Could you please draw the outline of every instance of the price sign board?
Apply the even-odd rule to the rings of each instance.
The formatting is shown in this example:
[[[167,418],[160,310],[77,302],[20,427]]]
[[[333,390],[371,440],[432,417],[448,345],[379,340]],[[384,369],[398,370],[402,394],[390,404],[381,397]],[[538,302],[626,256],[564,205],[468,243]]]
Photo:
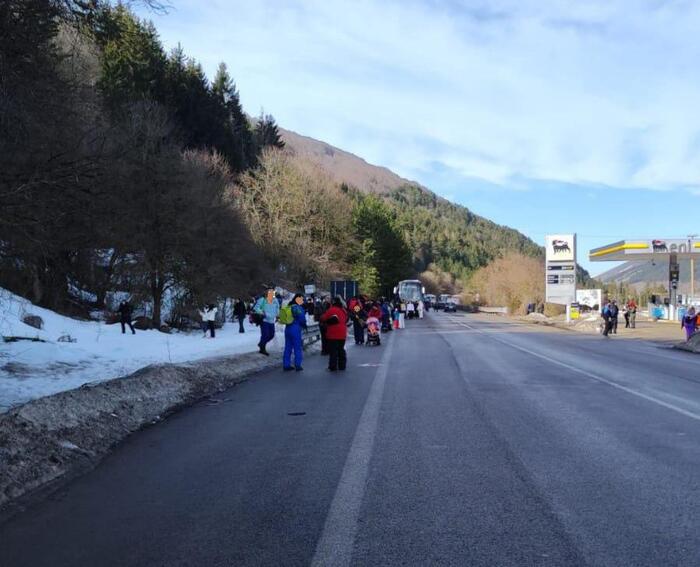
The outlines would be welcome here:
[[[567,305],[576,301],[576,234],[555,234],[546,236],[545,242],[546,248],[546,302]]]

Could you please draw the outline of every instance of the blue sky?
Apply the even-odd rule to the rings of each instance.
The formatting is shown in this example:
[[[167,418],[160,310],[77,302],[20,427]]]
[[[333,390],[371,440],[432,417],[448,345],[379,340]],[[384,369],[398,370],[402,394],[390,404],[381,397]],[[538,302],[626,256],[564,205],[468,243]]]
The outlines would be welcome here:
[[[181,43],[188,54],[200,61],[211,78],[219,62],[225,61],[239,88],[245,110],[256,116],[263,107],[284,127],[327,142],[385,166],[486,217],[518,229],[542,244],[546,233],[578,232],[579,261],[595,274],[612,266],[587,262],[588,249],[624,238],[681,237],[700,229],[700,2],[677,0],[565,0],[433,0],[277,1],[171,0],[167,15],[139,13],[153,20],[167,49]]]

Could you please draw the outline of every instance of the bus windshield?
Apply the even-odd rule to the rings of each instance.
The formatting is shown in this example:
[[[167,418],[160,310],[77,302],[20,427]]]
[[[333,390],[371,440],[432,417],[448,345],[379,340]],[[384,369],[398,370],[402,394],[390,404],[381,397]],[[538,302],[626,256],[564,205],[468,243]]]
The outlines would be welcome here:
[[[423,299],[422,292],[422,286],[421,282],[416,280],[414,281],[409,280],[400,282],[399,281],[398,292],[400,298],[405,301],[417,302]]]

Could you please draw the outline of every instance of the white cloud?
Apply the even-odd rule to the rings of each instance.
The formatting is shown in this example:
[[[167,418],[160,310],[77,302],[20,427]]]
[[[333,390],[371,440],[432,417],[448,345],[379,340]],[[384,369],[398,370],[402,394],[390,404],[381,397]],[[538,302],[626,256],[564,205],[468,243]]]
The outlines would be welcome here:
[[[574,184],[667,189],[699,186],[700,141],[700,75],[697,71],[700,49],[700,3],[674,1],[466,1],[461,2],[361,0],[250,2],[173,0],[174,12],[156,22],[167,45],[180,41],[212,74],[218,61],[226,60],[239,86],[246,110],[255,114],[263,106],[286,127],[328,141],[415,179],[437,162],[465,176],[503,184],[514,178],[544,179]]]

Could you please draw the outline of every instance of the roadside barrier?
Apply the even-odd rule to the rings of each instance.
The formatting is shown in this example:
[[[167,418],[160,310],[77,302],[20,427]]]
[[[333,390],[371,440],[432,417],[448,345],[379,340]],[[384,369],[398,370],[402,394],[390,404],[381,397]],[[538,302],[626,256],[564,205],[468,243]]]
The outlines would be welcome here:
[[[319,325],[317,324],[309,324],[306,330],[302,336],[303,345],[306,346],[310,345],[320,340],[321,338]]]

